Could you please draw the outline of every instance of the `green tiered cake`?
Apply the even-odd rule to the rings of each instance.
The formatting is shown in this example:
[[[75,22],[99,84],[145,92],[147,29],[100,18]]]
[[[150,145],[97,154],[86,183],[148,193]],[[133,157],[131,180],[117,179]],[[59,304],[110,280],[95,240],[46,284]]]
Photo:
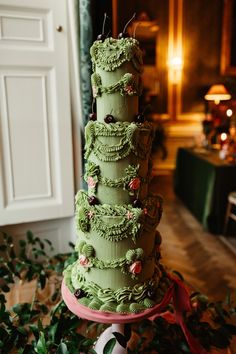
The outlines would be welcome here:
[[[128,313],[136,313],[152,307],[161,301],[169,285],[169,280],[159,261],[160,256],[159,249],[161,238],[156,229],[162,213],[162,202],[161,197],[149,194],[148,189],[150,182],[151,170],[150,155],[153,137],[153,129],[151,124],[145,120],[143,114],[138,112],[138,97],[141,92],[142,53],[137,40],[133,38],[124,38],[118,39],[109,38],[95,41],[91,49],[91,54],[93,67],[92,82],[93,95],[97,103],[97,114],[92,114],[85,130],[86,144],[86,150],[85,157],[87,161],[85,179],[88,185],[88,192],[80,190],[76,197],[76,223],[78,234],[78,240],[76,246],[78,253],[78,260],[64,271],[65,283],[81,304],[91,309],[105,312]]]

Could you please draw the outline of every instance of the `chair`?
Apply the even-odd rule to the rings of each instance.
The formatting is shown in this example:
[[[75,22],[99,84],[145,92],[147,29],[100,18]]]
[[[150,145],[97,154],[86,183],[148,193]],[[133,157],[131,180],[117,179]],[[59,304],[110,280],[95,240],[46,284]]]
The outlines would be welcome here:
[[[225,221],[223,230],[223,234],[226,235],[227,230],[228,226],[229,218],[234,219],[232,220],[236,221],[236,191],[229,193],[228,198],[228,203],[225,217]],[[235,211],[234,209],[235,206]]]

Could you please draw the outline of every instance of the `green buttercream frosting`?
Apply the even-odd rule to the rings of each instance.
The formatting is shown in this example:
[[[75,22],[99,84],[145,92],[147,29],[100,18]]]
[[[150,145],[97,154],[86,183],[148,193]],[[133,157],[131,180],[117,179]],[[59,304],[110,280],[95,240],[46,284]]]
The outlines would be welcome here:
[[[131,61],[135,69],[139,72],[141,72],[143,63],[142,58],[142,52],[139,47],[139,44],[137,40],[133,38],[124,38],[120,39],[108,38],[103,41],[99,40],[95,41],[90,50],[91,57],[94,71],[96,66],[106,71],[113,71],[117,68],[121,66],[124,62]]]
[[[117,92],[118,92],[123,96],[127,95],[130,96],[137,95],[141,95],[142,90],[142,86],[140,81],[138,85],[136,82],[134,75],[130,73],[125,73],[121,79],[119,81],[108,86],[103,86],[101,76],[97,73],[93,73],[91,77],[92,89],[93,93],[93,97],[96,98],[100,96],[104,93],[107,94],[111,94]]]
[[[88,202],[88,195],[82,191],[78,191],[76,198],[76,212],[75,216],[77,229],[86,233],[91,229],[97,232],[98,236],[110,241],[116,242],[129,237],[135,241],[141,226],[140,222],[140,218],[143,217],[143,212],[140,208],[135,208],[130,205],[109,205],[107,204],[90,206]]]
[[[132,249],[133,250],[128,250],[125,256],[120,258],[109,260],[98,259],[95,255],[95,251],[92,246],[93,245],[87,244],[84,240],[75,247],[79,250],[80,256],[86,259],[86,269],[87,271],[91,268],[95,267],[99,269],[111,269],[120,268],[122,273],[130,275],[132,279],[137,279],[136,273],[131,271],[130,267],[138,263],[140,268],[139,273],[142,271],[142,268],[146,262],[157,256],[156,255],[156,248],[155,244],[151,254],[145,256],[142,248]],[[80,257],[77,264],[80,265]]]
[[[131,304],[130,304],[129,308],[130,312],[135,313],[141,312],[141,311],[145,310],[145,306],[141,304],[133,303]]]
[[[108,312],[129,313],[137,313],[152,307],[161,301],[165,293],[171,284],[171,281],[163,273],[162,277],[158,271],[151,278],[146,280],[145,282],[139,283],[131,287],[124,287],[114,291],[108,288],[102,288],[93,282],[87,280],[77,272],[75,265],[74,263],[64,271],[64,277],[67,285],[69,288],[68,281],[70,277],[73,285],[71,289],[72,292],[78,289],[82,289],[87,295],[77,301],[83,305],[87,306],[92,309]],[[152,293],[152,298],[150,298],[150,293]]]
[[[104,185],[108,187],[115,188],[121,188],[129,191],[132,196],[134,194],[131,187],[132,180],[137,179],[142,183],[147,183],[149,176],[148,174],[148,178],[143,178],[139,176],[139,164],[137,165],[129,165],[125,170],[123,174],[123,177],[114,179],[108,178],[104,176],[101,175],[100,167],[94,163],[90,161],[85,165],[86,172],[84,176],[85,181],[89,184],[88,185],[89,191],[91,191],[95,193],[97,189],[97,183],[99,182]]]
[[[153,129],[149,123],[139,124],[124,122],[111,123],[109,124],[90,121],[85,128],[86,143],[85,147],[86,151],[85,156],[87,160],[92,151],[98,159],[102,161],[116,161],[123,159],[131,153],[142,159],[146,159],[150,152],[153,136]],[[101,140],[102,137],[110,137],[119,138],[119,141],[115,144],[108,145]],[[149,135],[146,144],[143,143],[142,136],[144,133]]]
[[[77,230],[89,234],[90,228],[96,232],[98,236],[110,241],[117,242],[129,237],[135,242],[141,230],[145,230],[150,232],[153,231],[159,222],[162,214],[162,198],[159,196],[152,196],[143,201],[143,209],[135,208],[131,205],[111,205],[105,204],[90,206],[88,200],[88,194],[81,190],[76,194],[76,211],[75,215]]]
[[[116,312],[120,313],[124,313],[124,314],[129,312],[129,305],[125,304],[121,303],[123,304],[119,304],[116,309]]]
[[[75,250],[87,257],[93,257],[95,255],[95,251],[92,245],[91,244],[87,244],[85,241],[81,241],[80,243],[75,246]]]

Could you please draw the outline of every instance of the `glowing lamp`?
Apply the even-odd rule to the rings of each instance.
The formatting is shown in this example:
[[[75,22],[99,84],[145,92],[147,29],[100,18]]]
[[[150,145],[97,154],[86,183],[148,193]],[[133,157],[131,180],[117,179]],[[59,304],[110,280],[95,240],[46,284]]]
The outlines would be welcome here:
[[[221,132],[220,139],[222,143],[226,141],[227,139],[227,134],[226,133],[222,133]]]
[[[168,64],[169,69],[170,81],[175,84],[179,82],[181,78],[181,76],[183,65],[183,61],[181,57],[179,56],[174,56],[169,59]]]
[[[233,113],[232,109],[227,109],[226,112],[227,117],[231,117],[233,114]]]
[[[225,86],[222,84],[215,84],[217,85],[212,85],[204,97],[206,101],[214,101],[216,105],[220,103],[220,101],[232,99],[230,94],[227,90]]]

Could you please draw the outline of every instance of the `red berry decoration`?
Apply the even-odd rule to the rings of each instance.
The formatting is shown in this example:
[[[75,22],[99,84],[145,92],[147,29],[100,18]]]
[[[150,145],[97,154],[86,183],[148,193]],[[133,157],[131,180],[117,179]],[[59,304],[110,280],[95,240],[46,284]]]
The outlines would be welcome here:
[[[82,289],[78,289],[74,292],[74,296],[78,299],[83,298],[81,297],[85,297],[86,294]]]
[[[88,196],[88,201],[89,205],[95,205],[99,204],[99,203],[98,199],[94,196],[90,196],[89,198]]]
[[[94,121],[98,120],[97,119],[97,116],[95,112],[93,112],[89,114],[89,120]]]
[[[107,114],[104,119],[105,123],[110,124],[110,123],[114,123],[115,121],[115,119],[113,115],[109,114]]]
[[[142,204],[140,200],[139,199],[135,199],[133,202],[133,206],[136,208],[142,208]]]
[[[145,119],[144,115],[141,113],[139,115],[138,113],[135,117],[135,121],[138,123],[143,123]]]
[[[155,296],[155,292],[153,290],[149,290],[147,294],[149,298],[153,298]]]

